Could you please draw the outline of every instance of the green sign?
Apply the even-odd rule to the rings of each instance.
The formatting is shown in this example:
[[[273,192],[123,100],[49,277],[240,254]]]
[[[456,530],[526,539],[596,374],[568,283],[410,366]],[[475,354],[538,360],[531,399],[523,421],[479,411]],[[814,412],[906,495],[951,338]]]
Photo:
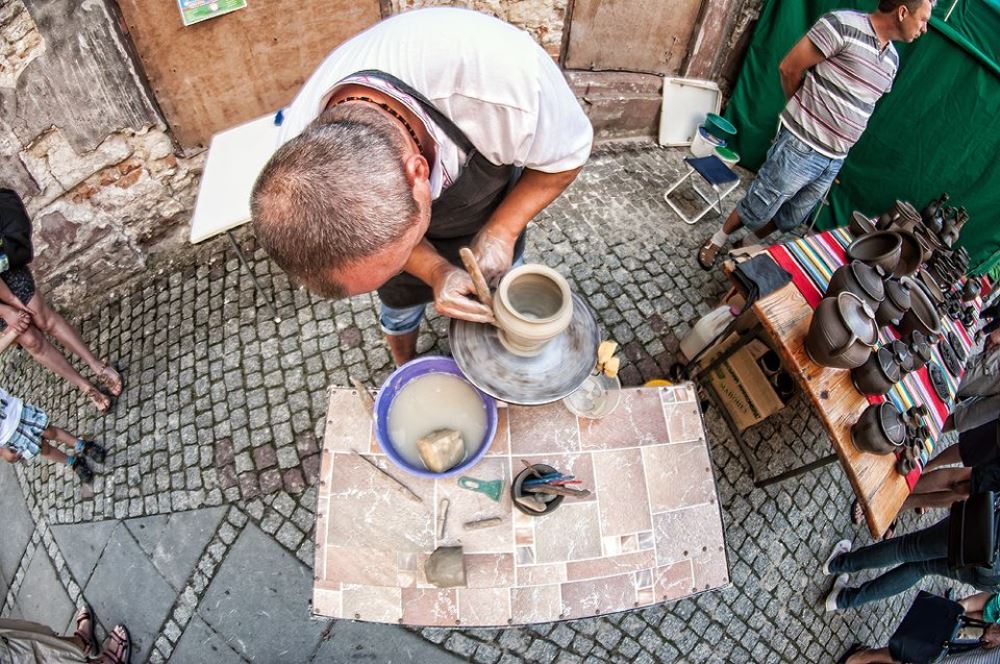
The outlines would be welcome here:
[[[247,0],[178,0],[179,5],[184,25],[188,26],[195,23],[247,7]]]

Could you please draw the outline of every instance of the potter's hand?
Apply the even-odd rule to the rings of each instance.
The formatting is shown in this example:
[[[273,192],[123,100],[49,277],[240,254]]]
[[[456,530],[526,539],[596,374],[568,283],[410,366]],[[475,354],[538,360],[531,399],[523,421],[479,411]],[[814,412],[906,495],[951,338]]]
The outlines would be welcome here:
[[[8,306],[0,306],[0,315],[6,323],[10,329],[15,331],[19,335],[26,331],[32,320],[30,314],[24,311]]]
[[[434,293],[436,310],[442,315],[474,322],[489,323],[494,322],[493,313],[489,308],[472,297],[476,292],[474,284],[469,274],[462,270],[449,264],[446,268],[441,269],[435,276],[432,285]]]
[[[475,237],[470,247],[472,251],[488,285],[495,288],[501,278],[511,267],[517,236],[511,236],[485,226]]]

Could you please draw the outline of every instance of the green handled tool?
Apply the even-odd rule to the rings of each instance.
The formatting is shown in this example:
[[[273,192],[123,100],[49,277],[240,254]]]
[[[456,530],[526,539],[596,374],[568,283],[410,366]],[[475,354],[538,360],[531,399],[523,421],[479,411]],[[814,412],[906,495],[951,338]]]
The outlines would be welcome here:
[[[463,488],[482,493],[496,502],[500,502],[500,498],[503,486],[502,480],[484,481],[467,476],[461,476],[458,481],[458,485]]]

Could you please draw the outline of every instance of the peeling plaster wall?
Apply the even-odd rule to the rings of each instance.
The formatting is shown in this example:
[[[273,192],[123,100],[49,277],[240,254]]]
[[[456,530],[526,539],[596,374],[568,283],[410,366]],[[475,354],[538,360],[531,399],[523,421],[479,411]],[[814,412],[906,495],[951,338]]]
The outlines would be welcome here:
[[[126,51],[113,14],[103,0],[0,0],[0,185],[19,190],[33,218],[36,257],[33,267],[40,286],[58,302],[79,302],[145,270],[152,255],[179,247],[194,202],[203,156],[184,158],[175,148]]]

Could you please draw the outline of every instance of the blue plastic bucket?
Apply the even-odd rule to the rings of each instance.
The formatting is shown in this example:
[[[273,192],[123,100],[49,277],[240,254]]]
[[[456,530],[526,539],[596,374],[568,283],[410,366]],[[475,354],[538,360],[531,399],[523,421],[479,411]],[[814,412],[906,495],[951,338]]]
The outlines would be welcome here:
[[[466,378],[452,358],[437,356],[428,356],[415,359],[396,369],[384,383],[377,396],[375,403],[375,434],[378,445],[396,466],[414,475],[431,478],[442,478],[459,474],[475,465],[487,452],[496,434],[498,416],[496,402],[493,398],[477,389]],[[416,467],[405,460],[395,448],[390,438],[388,428],[389,410],[398,393],[410,382],[423,376],[435,373],[442,373],[456,376],[464,381],[477,392],[486,409],[486,430],[483,438],[475,452],[469,455],[463,462],[443,473],[435,473],[422,466]]]

